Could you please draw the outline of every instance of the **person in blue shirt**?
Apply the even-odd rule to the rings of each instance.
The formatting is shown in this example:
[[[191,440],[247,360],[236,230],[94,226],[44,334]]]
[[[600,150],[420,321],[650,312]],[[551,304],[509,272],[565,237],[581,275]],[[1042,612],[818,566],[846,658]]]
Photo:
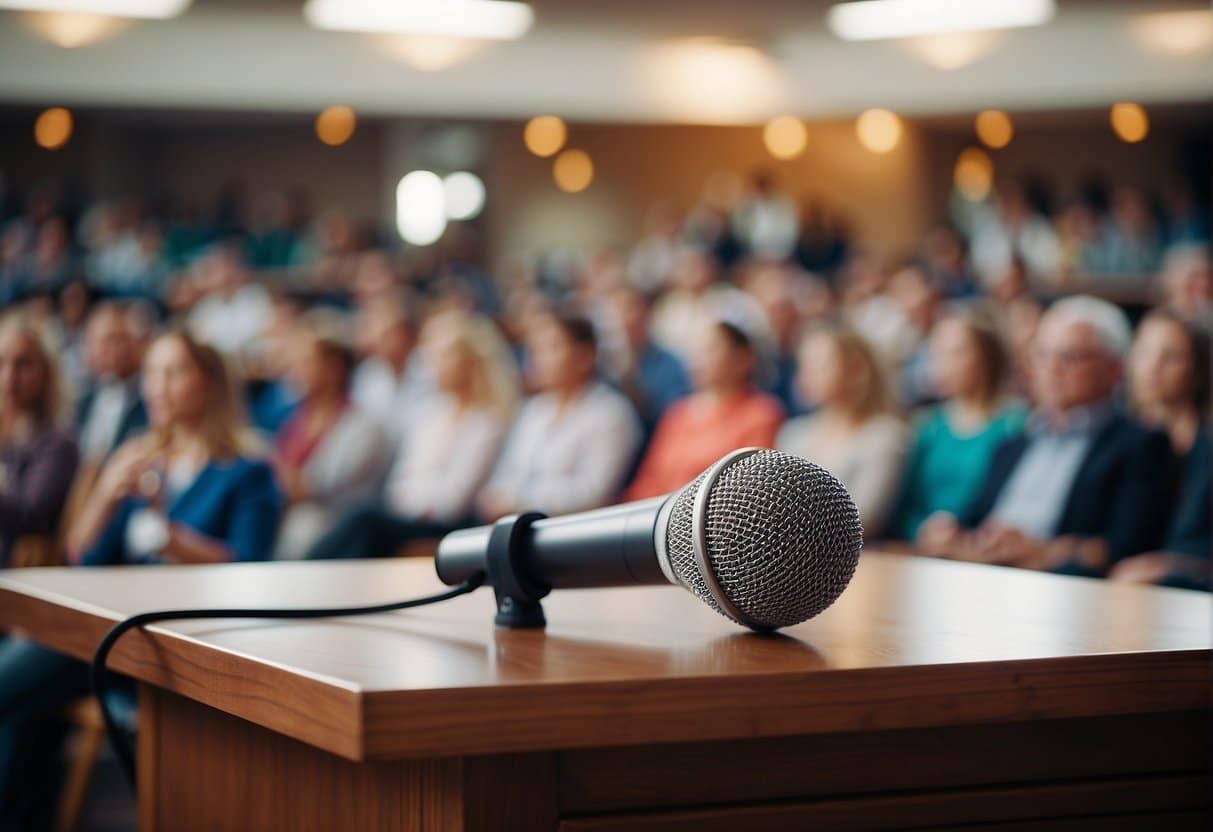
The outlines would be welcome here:
[[[1027,415],[1026,407],[1003,392],[1011,363],[1008,349],[992,321],[974,310],[962,310],[947,315],[937,323],[929,341],[929,373],[934,391],[943,401],[919,411],[914,418],[914,438],[901,485],[900,494],[889,530],[895,538],[914,541],[921,523],[938,510],[959,515],[982,485],[992,456],[999,443],[1022,430]]]
[[[239,403],[219,352],[183,333],[173,332],[159,337],[149,349],[144,366],[142,387],[150,422],[148,433],[121,446],[106,466],[68,539],[71,559],[89,565],[141,562],[192,563],[259,560],[269,557],[284,502],[269,465],[240,414]]]
[[[84,565],[162,563],[217,563],[266,559],[270,555],[284,502],[269,464],[263,460],[240,413],[238,401],[220,353],[183,333],[163,334],[150,345],[143,367],[142,390],[150,422],[147,434],[124,443],[107,462],[76,523],[67,533],[70,559]],[[58,715],[66,703],[88,691],[84,664],[14,636],[0,646],[0,828],[40,828],[54,802],[54,768],[65,730]]]
[[[621,286],[613,290],[607,297],[603,308],[605,329],[603,365],[606,374],[632,402],[641,417],[647,432],[651,432],[662,415],[671,404],[691,392],[691,384],[685,367],[677,356],[653,342],[649,336],[650,307],[645,295],[630,286]]]

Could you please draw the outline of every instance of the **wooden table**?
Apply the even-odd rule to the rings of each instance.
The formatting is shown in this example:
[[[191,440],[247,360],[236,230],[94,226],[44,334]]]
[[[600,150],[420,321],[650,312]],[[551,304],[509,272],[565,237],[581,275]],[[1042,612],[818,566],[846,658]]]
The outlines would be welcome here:
[[[937,828],[1018,830],[1205,829],[1209,821],[1210,605],[1207,594],[1117,585],[983,566],[865,553],[852,586],[828,612],[775,638],[748,635],[678,588],[566,591],[547,598],[548,631],[495,631],[489,591],[419,610],[332,622],[198,621],[165,624],[127,635],[112,654],[111,665],[141,681],[139,760],[141,829],[148,830],[676,830],[732,830]],[[51,647],[87,658],[106,628],[126,614],[165,607],[368,604],[430,592],[439,586],[426,561],[377,561],[11,571],[0,578],[0,626],[17,626]]]

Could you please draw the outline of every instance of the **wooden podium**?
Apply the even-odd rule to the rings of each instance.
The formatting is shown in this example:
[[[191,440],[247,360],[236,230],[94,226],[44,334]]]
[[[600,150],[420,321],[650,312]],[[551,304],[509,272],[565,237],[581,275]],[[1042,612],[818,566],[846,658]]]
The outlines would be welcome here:
[[[141,681],[138,754],[141,830],[628,830],[837,830],[922,828],[1024,830],[1208,829],[1211,599],[1205,595],[868,552],[850,588],[826,614],[773,638],[748,634],[675,587],[559,592],[546,599],[547,631],[495,631],[489,589],[435,607],[370,617],[305,622],[201,621],[170,623],[126,635],[111,657],[111,666]],[[375,561],[12,571],[0,577],[0,627],[18,628],[43,644],[86,659],[109,625],[128,614],[154,609],[219,606],[324,606],[383,602],[438,590],[430,562]]]

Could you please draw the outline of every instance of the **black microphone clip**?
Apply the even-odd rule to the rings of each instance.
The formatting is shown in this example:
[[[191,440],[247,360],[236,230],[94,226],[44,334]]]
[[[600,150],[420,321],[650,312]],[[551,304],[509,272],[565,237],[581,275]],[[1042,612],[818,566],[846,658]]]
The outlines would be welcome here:
[[[488,581],[493,588],[497,603],[497,611],[494,621],[497,626],[508,628],[542,628],[546,626],[546,618],[540,600],[551,592],[551,587],[535,579],[528,571],[526,565],[526,551],[532,526],[536,521],[544,519],[548,516],[537,511],[502,517],[493,524],[487,547],[486,568]]]

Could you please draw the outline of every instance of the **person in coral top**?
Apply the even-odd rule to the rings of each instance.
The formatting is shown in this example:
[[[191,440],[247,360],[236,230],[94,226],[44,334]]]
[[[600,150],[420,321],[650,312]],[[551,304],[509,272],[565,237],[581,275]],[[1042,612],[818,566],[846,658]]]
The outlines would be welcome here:
[[[724,454],[737,448],[750,446],[771,447],[786,416],[777,399],[756,389],[752,384],[757,358],[754,344],[745,332],[731,323],[719,322],[706,332],[691,366],[695,392],[672,405],[661,419],[635,478],[624,495],[627,500],[643,499],[677,490],[695,477]]]

